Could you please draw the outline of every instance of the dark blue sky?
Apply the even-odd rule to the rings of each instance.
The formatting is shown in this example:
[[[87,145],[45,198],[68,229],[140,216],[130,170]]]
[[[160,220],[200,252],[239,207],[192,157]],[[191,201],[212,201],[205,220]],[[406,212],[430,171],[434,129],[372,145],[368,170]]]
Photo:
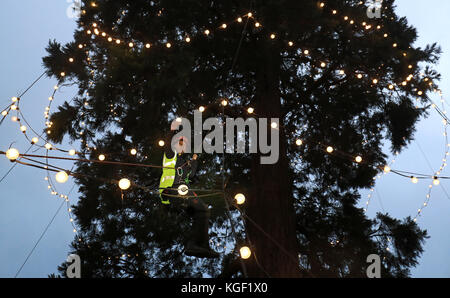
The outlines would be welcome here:
[[[24,0],[3,0],[0,21],[2,47],[0,49],[0,109],[9,104],[11,97],[18,94],[43,72],[42,61],[49,38],[63,43],[71,41],[75,22],[66,15],[71,1],[51,0],[42,1]],[[44,179],[45,173],[40,170],[18,166],[0,185],[0,277],[14,277],[33,246],[61,203],[61,199],[51,196]],[[425,252],[417,268],[413,270],[413,277],[450,277],[450,240],[448,236],[450,201],[444,190],[450,194],[450,185],[444,180],[439,187],[433,188],[430,203],[418,220],[420,226],[428,230],[431,237],[426,243]],[[398,0],[398,14],[405,16],[419,31],[417,45],[422,46],[428,43],[437,42],[442,46],[444,52],[438,69],[442,74],[441,88],[445,95],[450,89],[450,40],[446,39],[450,25],[450,2],[445,0]],[[432,174],[441,165],[445,147],[442,119],[432,110],[430,117],[419,124],[415,141],[398,156],[393,168]],[[379,179],[368,212],[369,216],[383,210],[398,218],[415,215],[426,199],[429,181],[422,181],[414,186],[408,179],[389,174]],[[43,277],[56,272],[56,267],[67,258],[70,242],[74,236],[65,206],[58,215],[39,245],[22,270],[19,277]],[[56,81],[45,78],[23,97],[21,105],[22,111],[29,122],[40,130],[44,125],[43,113]],[[11,143],[23,152],[29,145],[21,134],[17,125],[8,120],[0,128],[0,150],[5,151]],[[55,95],[55,105],[70,100],[75,93],[74,89],[63,89]],[[0,178],[12,164],[4,158],[0,158]],[[64,193],[69,190],[74,181],[70,181],[58,190]],[[363,190],[362,207],[368,192]],[[75,203],[77,196],[74,192],[70,199]],[[71,164],[60,164],[67,169]],[[434,101],[440,102],[437,96]],[[444,171],[448,176],[450,171]]]

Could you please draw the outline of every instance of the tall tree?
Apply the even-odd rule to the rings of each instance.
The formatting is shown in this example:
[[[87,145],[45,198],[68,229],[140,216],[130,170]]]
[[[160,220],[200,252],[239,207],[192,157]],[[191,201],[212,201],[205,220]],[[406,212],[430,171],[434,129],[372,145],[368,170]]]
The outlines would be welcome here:
[[[382,147],[384,139],[390,141],[394,152],[403,149],[413,137],[416,122],[426,114],[427,94],[435,88],[440,75],[428,66],[436,62],[441,49],[434,44],[423,49],[413,46],[418,32],[395,14],[393,0],[383,1],[381,19],[368,19],[364,2],[353,0],[332,1],[260,0],[237,1],[147,0],[84,1],[74,41],[63,46],[50,41],[44,61],[49,76],[55,76],[62,82],[73,82],[79,86],[79,95],[70,103],[65,103],[51,116],[52,130],[49,139],[62,143],[64,136],[82,141],[81,152],[94,158],[105,151],[109,160],[160,164],[163,155],[157,144],[167,133],[170,121],[177,116],[192,117],[192,112],[200,106],[206,107],[204,117],[219,117],[223,114],[232,117],[278,118],[280,153],[276,164],[260,164],[261,154],[226,154],[224,170],[220,154],[200,156],[204,165],[198,184],[202,188],[220,188],[224,178],[228,197],[239,191],[246,194],[245,219],[237,228],[241,243],[251,243],[252,257],[244,262],[245,270],[251,277],[350,276],[365,276],[366,256],[375,253],[383,256],[383,276],[407,276],[420,255],[426,234],[410,218],[400,221],[381,213],[371,221],[357,205],[360,189],[371,187],[375,176],[386,163]],[[130,190],[122,198],[116,186],[89,177],[117,178],[127,176],[137,184],[155,187],[161,172],[142,168],[78,163],[81,198],[74,209],[81,232],[71,246],[82,257],[85,274],[92,276],[218,276],[221,272],[232,275],[244,273],[240,266],[234,266],[237,254],[231,242],[230,224],[222,197],[212,197],[208,201],[215,211],[212,221],[216,243],[229,247],[220,262],[199,260],[182,256],[183,235],[190,225],[177,213],[167,213],[158,203],[158,196],[139,189]],[[127,154],[132,147],[139,150],[138,157]],[[237,221],[238,212],[232,211],[231,221]],[[225,97],[229,104],[223,108],[219,104]],[[248,114],[247,107],[254,107],[255,114]],[[413,102],[420,98],[417,108]]]

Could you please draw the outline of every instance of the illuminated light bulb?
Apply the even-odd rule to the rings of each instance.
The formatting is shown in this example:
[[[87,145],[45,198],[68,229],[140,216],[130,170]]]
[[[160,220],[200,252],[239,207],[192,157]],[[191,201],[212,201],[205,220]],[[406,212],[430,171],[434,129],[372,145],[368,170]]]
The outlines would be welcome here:
[[[340,75],[344,75],[345,73],[345,71],[344,70],[340,70],[339,73]]]
[[[10,109],[11,107],[11,110],[17,110],[17,106],[15,105],[11,105]]]
[[[91,34],[92,33],[91,30],[87,30],[87,34]]]
[[[61,72],[60,76],[61,74],[61,77],[64,77],[66,75],[65,72]]]
[[[414,67],[411,65],[409,65],[408,68],[411,69]]]
[[[397,43],[395,43],[394,42],[393,47],[397,47]]]
[[[326,5],[325,4],[324,2],[321,2],[319,6],[322,8]]]
[[[100,161],[104,161],[106,159],[105,155],[101,154],[101,156],[100,154],[98,158]]]
[[[39,142],[39,139],[37,137],[33,137],[35,138],[32,138],[32,144],[35,144]]]
[[[271,125],[272,128],[275,129],[279,126],[278,125],[276,122],[272,122]]]
[[[70,63],[74,62],[74,59],[73,58],[69,58],[69,62],[72,62]]]
[[[16,97],[12,97],[12,102],[14,103],[18,101],[18,98]]]
[[[246,199],[245,197],[246,196],[241,193],[239,193],[235,195],[234,199],[235,199],[237,204],[240,205],[244,204]]]
[[[17,122],[18,120],[19,119],[15,116],[14,116],[10,119],[14,122]]]
[[[77,152],[73,149],[71,149],[70,151],[69,149],[69,154],[70,156],[74,156],[76,153]]]
[[[364,22],[363,21],[362,26],[366,26],[367,24],[368,23]]]
[[[373,83],[376,84],[378,83],[378,80],[377,79],[373,79]]]
[[[362,79],[363,75],[362,74],[358,74],[357,77],[358,79]]]
[[[323,62],[319,65],[323,68],[326,67],[326,63],[324,62]]]
[[[45,143],[45,147],[47,150],[51,150],[52,149],[52,145],[48,143],[46,145]]]
[[[201,106],[200,105],[199,110],[200,112],[204,112],[205,111],[205,107]]]
[[[63,184],[61,183],[65,183],[67,182],[69,177],[67,173],[64,171],[60,171],[62,172],[58,172],[55,177],[57,182]]]
[[[8,113],[6,110],[4,111],[2,111],[1,115],[4,116],[6,116]]]
[[[392,90],[393,88],[394,90],[394,86],[391,84],[387,87]]]
[[[250,11],[247,15],[250,19],[253,15]]]
[[[377,27],[378,30],[382,28],[381,27],[379,24]]]
[[[332,153],[334,150],[334,148],[330,146],[329,145],[326,149],[326,150],[328,153]]]
[[[240,255],[242,259],[249,259],[251,255],[251,251],[249,247],[245,246],[240,248]]]
[[[126,190],[130,188],[131,186],[131,181],[128,179],[124,178],[120,180],[118,184],[120,189],[122,190]]]
[[[309,50],[304,50],[304,54],[307,55],[309,55]]]
[[[272,33],[270,36],[271,39],[275,39],[276,37],[276,35]]]
[[[422,91],[418,91],[418,94],[419,96],[423,94],[423,92]]]
[[[210,33],[210,29],[209,31],[208,29],[203,32],[207,35],[211,34]]]
[[[106,37],[107,34],[104,32],[103,31],[101,35],[104,37]]]
[[[351,19],[350,24],[354,24],[354,20],[352,20]]]
[[[20,155],[19,151],[18,150],[14,148],[11,148],[6,151],[6,156],[10,161],[14,161],[18,159]]]
[[[344,16],[344,20],[346,21],[350,18],[348,16]]]
[[[299,139],[296,140],[296,145],[299,146],[301,146],[303,143],[303,141]]]
[[[107,41],[108,39],[108,42],[112,42],[113,40],[113,38],[112,37],[108,37]]]
[[[406,86],[407,84],[407,82],[405,81],[401,83],[403,84],[401,85]]]
[[[135,149],[131,149],[131,152],[130,150],[131,155],[136,155],[137,154],[137,150]]]
[[[391,168],[387,165],[386,165],[383,170],[385,173],[389,173],[391,170]]]
[[[228,28],[227,27],[227,24],[223,23],[225,24],[222,24],[221,28],[224,29]]]
[[[332,14],[337,14],[337,12],[338,11],[334,10],[333,9]]]
[[[54,86],[54,90],[58,90],[59,87],[56,85]]]
[[[182,122],[182,118],[178,117],[177,119],[176,117],[176,122],[181,123]]]
[[[130,48],[134,47],[134,44],[131,42],[128,44]]]
[[[166,46],[167,48],[171,48],[172,47],[171,43],[167,43]]]
[[[436,177],[434,177],[433,184],[436,186],[440,184],[440,182],[438,178]]]
[[[228,101],[225,99],[224,98],[221,102],[222,106],[227,106],[228,105]]]
[[[191,41],[190,37],[186,37],[185,41],[188,43]]]
[[[118,38],[116,41],[116,44],[120,44],[121,42]]]
[[[97,27],[97,23],[94,22],[92,25],[94,28]]]
[[[26,126],[22,125],[20,128],[20,129],[22,132],[26,132],[27,128]]]
[[[247,109],[248,114],[249,113],[250,114],[254,113],[254,108],[250,107]]]
[[[362,161],[362,157],[361,156],[357,156],[355,159],[355,160],[357,163],[361,163]]]
[[[148,42],[145,46],[148,50],[151,46]]]
[[[240,16],[237,20],[237,22],[241,23],[243,20]]]
[[[291,48],[294,44],[292,41],[289,41],[288,44]]]
[[[384,35],[384,38],[387,38],[388,36],[388,34],[386,32]]]
[[[158,143],[159,146],[162,147],[166,144],[165,143],[163,140],[160,140]]]
[[[179,186],[178,189],[178,194],[183,196],[188,194],[189,189],[188,186],[187,186],[183,184]]]
[[[417,184],[418,182],[418,178],[416,177],[412,177],[411,179],[412,183]]]
[[[255,27],[259,28],[261,25],[259,22],[256,22],[255,25]]]

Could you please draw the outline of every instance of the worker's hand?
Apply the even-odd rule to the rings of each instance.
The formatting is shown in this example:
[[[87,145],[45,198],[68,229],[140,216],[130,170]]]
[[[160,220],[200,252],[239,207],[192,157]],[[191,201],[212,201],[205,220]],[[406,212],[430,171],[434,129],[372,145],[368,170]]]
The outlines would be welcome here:
[[[172,131],[177,130],[178,130],[181,124],[181,122],[179,122],[175,120],[174,120],[171,125],[171,129]]]
[[[193,160],[197,160],[198,156],[199,155],[195,154],[193,156]]]

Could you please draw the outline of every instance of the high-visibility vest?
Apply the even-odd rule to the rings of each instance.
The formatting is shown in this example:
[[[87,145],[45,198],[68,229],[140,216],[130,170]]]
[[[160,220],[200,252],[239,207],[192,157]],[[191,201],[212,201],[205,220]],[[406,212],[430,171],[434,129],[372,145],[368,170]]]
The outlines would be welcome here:
[[[164,152],[163,163],[163,172],[160,180],[159,193],[160,191],[161,202],[164,204],[170,204],[169,200],[164,201],[162,198],[161,194],[165,188],[169,188],[173,186],[175,178],[176,172],[175,168],[177,160],[177,154],[175,153],[173,158],[171,159],[167,158]]]

